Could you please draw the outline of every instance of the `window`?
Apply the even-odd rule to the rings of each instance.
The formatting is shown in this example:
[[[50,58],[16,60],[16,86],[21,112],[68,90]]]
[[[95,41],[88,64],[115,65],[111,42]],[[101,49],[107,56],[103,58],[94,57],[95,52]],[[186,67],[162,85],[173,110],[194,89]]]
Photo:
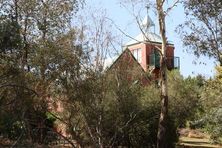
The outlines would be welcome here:
[[[139,49],[134,49],[132,52],[132,53],[138,62],[141,63],[142,61],[142,52],[141,48],[137,48]]]
[[[152,49],[151,53],[149,57],[149,65],[155,66],[156,68],[160,68],[160,55],[157,49]]]

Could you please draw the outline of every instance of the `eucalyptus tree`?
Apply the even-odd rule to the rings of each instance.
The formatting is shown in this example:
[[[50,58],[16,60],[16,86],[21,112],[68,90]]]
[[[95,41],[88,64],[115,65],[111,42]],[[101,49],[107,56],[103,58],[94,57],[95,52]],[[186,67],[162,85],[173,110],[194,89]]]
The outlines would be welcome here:
[[[167,40],[166,31],[167,29],[165,21],[166,17],[169,13],[179,2],[179,0],[176,0],[170,3],[167,2],[169,1],[161,0],[151,1],[135,0],[137,1],[129,0],[122,0],[122,2],[133,4],[141,4],[148,3],[147,9],[148,8],[149,8],[151,4],[158,17],[159,29],[160,36],[162,40],[161,48],[157,47],[156,47],[160,55],[160,76],[159,80],[161,85],[160,87],[161,105],[161,110],[160,114],[158,130],[157,139],[157,147],[159,148],[163,148],[168,146],[167,139],[167,134],[168,126],[167,128],[168,116],[168,99],[169,101],[168,94],[167,71],[167,59],[166,55],[167,47]],[[149,39],[144,32],[143,28],[140,22],[141,22],[138,15],[134,11],[138,9],[132,9],[134,10],[129,10],[131,14],[133,14],[134,17],[138,25],[140,30],[149,42],[148,38]],[[133,39],[137,40],[125,33],[124,34]],[[139,12],[141,12],[141,9],[139,9]],[[135,8],[134,5],[133,8]]]
[[[222,64],[222,10],[222,1],[220,0],[199,0],[195,1],[191,0],[188,0],[183,2],[185,10],[186,17],[186,21],[178,27],[177,31],[180,33],[184,44],[187,48],[187,51],[191,52],[198,57],[202,55],[214,58],[221,66]]]
[[[44,114],[48,109],[46,99],[50,94],[54,94],[53,89],[57,87],[60,80],[64,78],[65,71],[70,70],[77,70],[73,67],[78,67],[80,55],[78,54],[81,52],[76,43],[77,34],[71,26],[72,15],[78,10],[79,2],[75,0],[59,1],[32,0],[28,1],[24,0],[0,0],[0,10],[0,50],[1,48],[0,54],[1,58],[0,63],[0,91],[1,109],[6,108],[0,113],[9,119],[11,117],[11,124],[3,124],[11,126],[9,128],[13,134],[15,129],[19,129],[23,131],[17,133],[21,134],[15,136],[26,135],[30,140],[32,137],[32,128],[33,123],[30,122],[34,117],[36,120],[41,118],[41,121],[34,123],[36,127],[40,123],[44,122],[46,118]],[[16,123],[20,123],[23,125],[14,127]],[[1,118],[1,123],[5,120]],[[15,111],[11,110],[16,107]]]

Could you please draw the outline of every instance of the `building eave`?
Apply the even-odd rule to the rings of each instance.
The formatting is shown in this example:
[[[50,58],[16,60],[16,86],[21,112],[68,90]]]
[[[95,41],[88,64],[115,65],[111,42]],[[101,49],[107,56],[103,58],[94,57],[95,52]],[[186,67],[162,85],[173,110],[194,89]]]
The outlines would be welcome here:
[[[156,45],[161,45],[162,43],[161,42],[149,41],[141,41],[143,42],[139,42],[128,45],[124,45],[123,47],[125,48],[136,45],[141,44],[149,44],[153,45],[151,44]],[[174,44],[170,43],[167,43],[167,47],[168,46],[174,47]]]

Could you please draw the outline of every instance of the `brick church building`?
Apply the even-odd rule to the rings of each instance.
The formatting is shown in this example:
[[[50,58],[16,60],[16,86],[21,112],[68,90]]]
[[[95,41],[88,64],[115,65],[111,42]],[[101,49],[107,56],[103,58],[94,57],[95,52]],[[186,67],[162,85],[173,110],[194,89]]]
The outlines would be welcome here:
[[[151,31],[152,29],[154,30],[155,26],[153,22],[149,16],[146,16],[143,21],[142,23],[142,27],[144,31],[138,35],[132,40],[125,44],[124,47],[125,48],[121,55],[119,56],[115,62],[111,65],[109,69],[113,69],[113,67],[118,67],[118,65],[123,65],[119,63],[124,61],[126,66],[128,65],[128,69],[132,69],[132,63],[136,63],[138,64],[133,64],[142,68],[138,68],[146,73],[147,72],[152,73],[150,74],[154,75],[154,79],[158,79],[159,78],[160,68],[160,55],[157,49],[157,47],[161,49],[162,41],[161,37],[154,32],[156,31]],[[174,52],[175,48],[173,43],[167,42],[167,52],[166,50],[167,58],[167,66],[168,70],[177,69],[179,69],[180,61],[179,62],[179,57],[174,57]],[[120,60],[123,59],[125,60]]]

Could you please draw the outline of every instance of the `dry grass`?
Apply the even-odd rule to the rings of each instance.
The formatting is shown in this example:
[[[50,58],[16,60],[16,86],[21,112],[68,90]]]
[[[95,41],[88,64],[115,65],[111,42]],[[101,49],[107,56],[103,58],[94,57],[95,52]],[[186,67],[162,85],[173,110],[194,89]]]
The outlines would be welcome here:
[[[197,138],[181,137],[180,136],[179,142],[180,140],[179,145],[181,146],[192,147],[207,148],[221,148],[222,146],[218,145],[214,145],[210,143],[212,142],[208,141],[210,140],[205,138],[203,139]]]
[[[209,135],[206,134],[201,132],[202,131],[197,130],[183,129],[182,128],[179,132],[181,136],[180,136],[178,145],[180,146],[178,147],[191,148],[222,148],[222,145],[216,145],[212,144],[209,138]]]

